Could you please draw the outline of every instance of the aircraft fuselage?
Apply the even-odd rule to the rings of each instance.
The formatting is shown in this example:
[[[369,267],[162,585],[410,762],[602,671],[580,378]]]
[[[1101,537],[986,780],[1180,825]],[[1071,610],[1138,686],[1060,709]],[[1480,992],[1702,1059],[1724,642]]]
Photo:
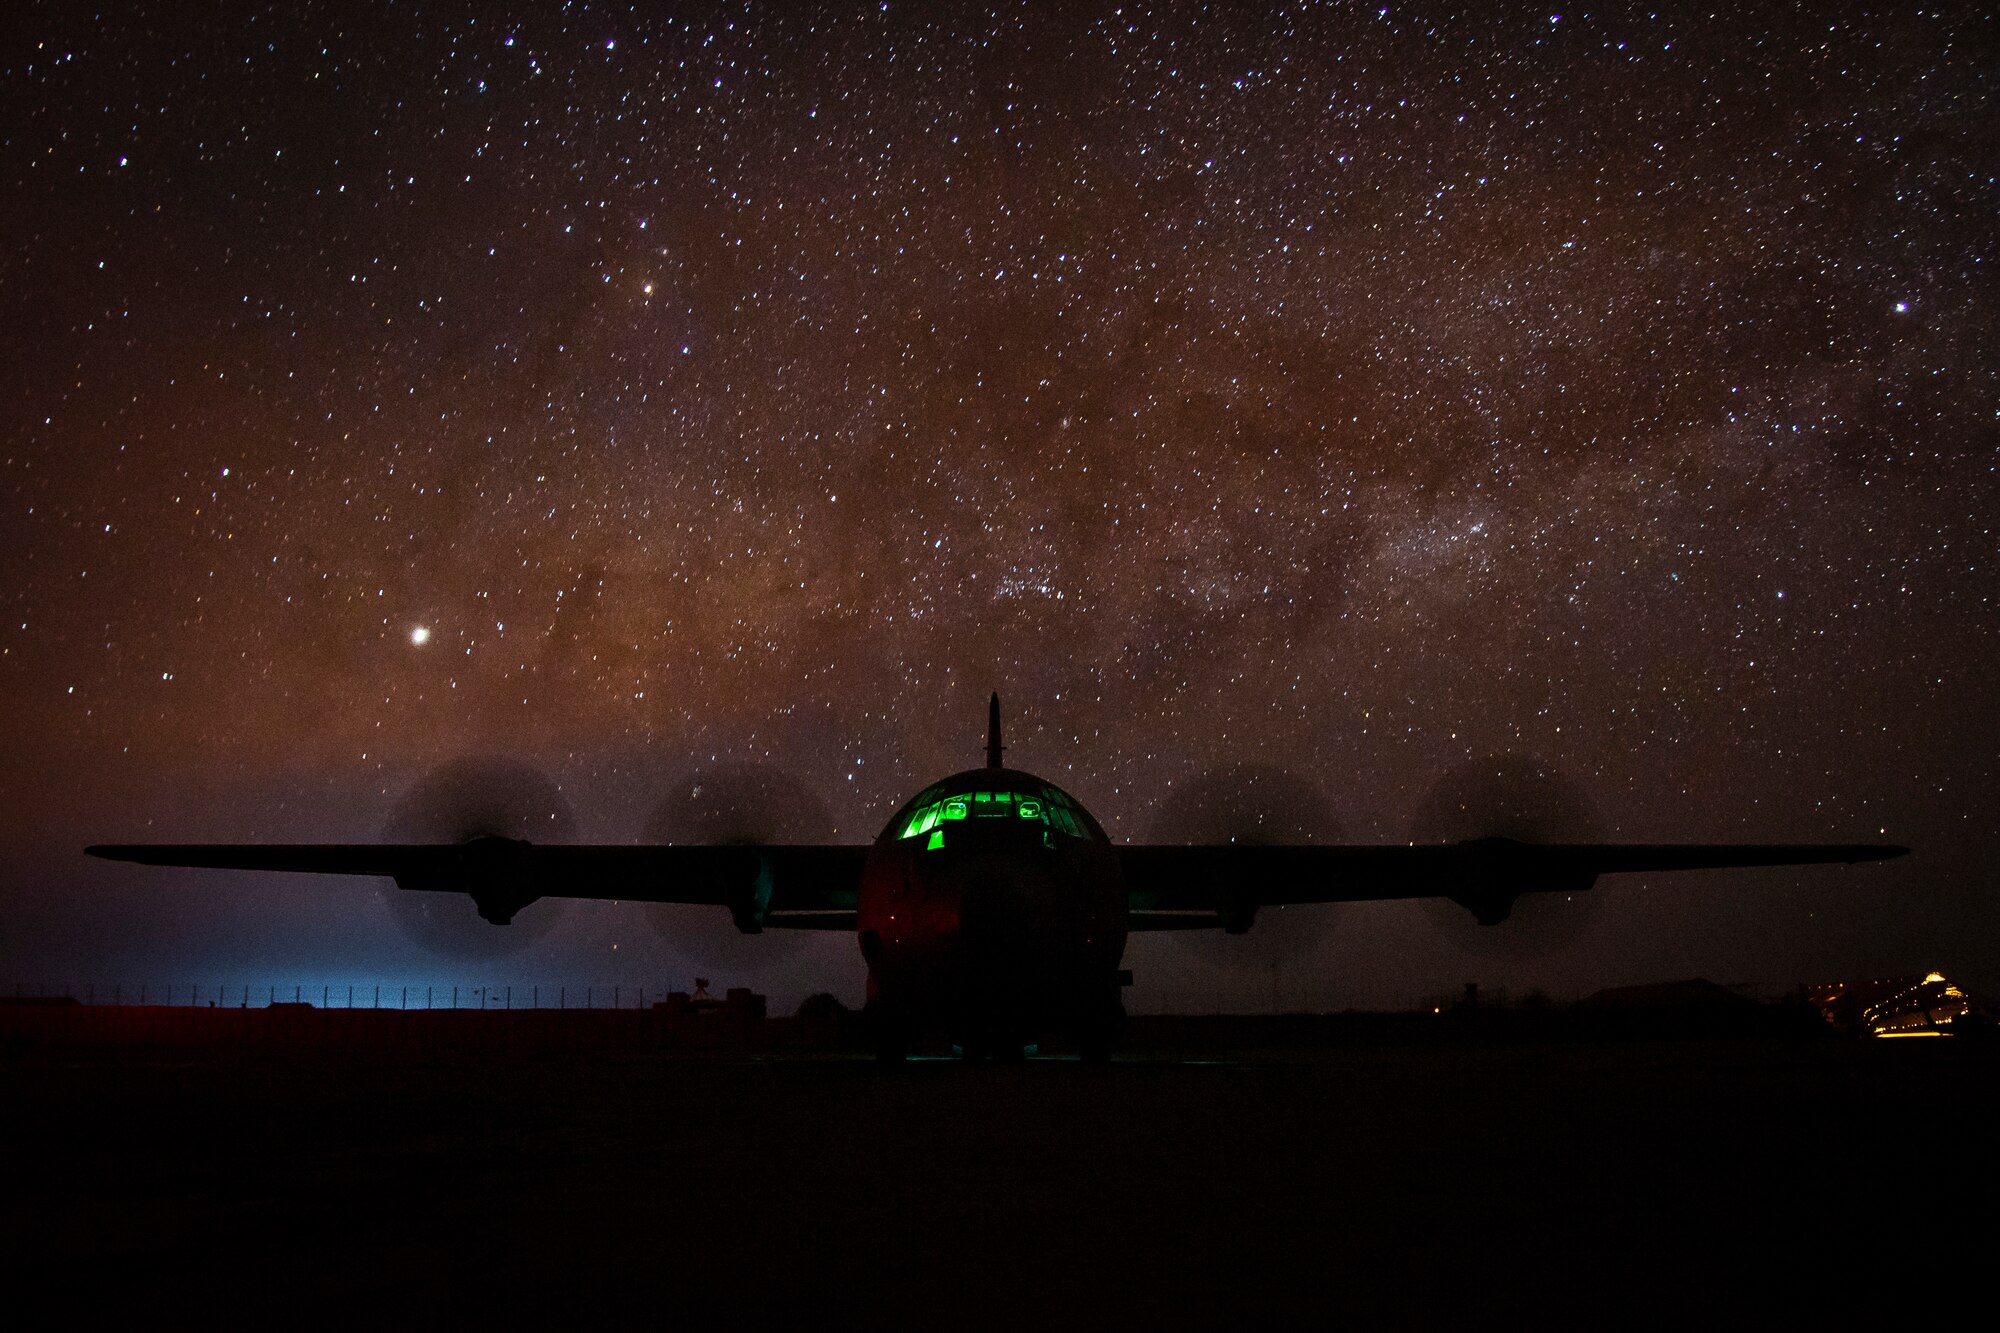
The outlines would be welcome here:
[[[868,1000],[872,1018],[888,1046],[942,1035],[976,1054],[1007,1054],[1050,1036],[1072,1036],[1086,1051],[1108,1045],[1119,1017],[1119,965],[1127,935],[1126,896],[1116,855],[1095,819],[1063,791],[1031,774],[1002,767],[962,772],[933,785],[899,811],[872,846],[856,903],[858,938],[869,969]]]

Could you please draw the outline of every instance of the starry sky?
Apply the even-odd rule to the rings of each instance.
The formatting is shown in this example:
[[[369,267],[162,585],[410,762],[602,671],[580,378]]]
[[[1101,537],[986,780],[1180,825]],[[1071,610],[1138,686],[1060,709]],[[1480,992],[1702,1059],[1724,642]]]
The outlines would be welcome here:
[[[705,774],[763,772],[828,840],[864,840],[931,777],[979,762],[987,691],[1007,700],[1009,760],[1070,788],[1122,840],[1186,834],[1189,791],[1267,791],[1300,836],[1403,841],[1454,772],[1532,766],[1607,838],[1896,840],[1918,851],[1895,865],[1627,880],[1550,948],[1496,949],[1421,903],[1291,910],[1253,935],[1136,941],[1134,1009],[1400,1004],[1471,981],[1561,994],[1693,975],[1762,985],[1932,969],[2000,989],[1995,660],[2000,27],[1981,6],[1618,8],[1179,4],[556,5],[28,3],[0,38],[0,611],[0,981],[89,982],[721,982],[861,998],[851,938],[752,940],[663,908],[580,903],[503,959],[433,956],[369,886],[104,866],[79,854],[92,840],[377,840],[431,773],[468,756],[534,766],[574,810],[568,837],[626,842],[664,826]]]

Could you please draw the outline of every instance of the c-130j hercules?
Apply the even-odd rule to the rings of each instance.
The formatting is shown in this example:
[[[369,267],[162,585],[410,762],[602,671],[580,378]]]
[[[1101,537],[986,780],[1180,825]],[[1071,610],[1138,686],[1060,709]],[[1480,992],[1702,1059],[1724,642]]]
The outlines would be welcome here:
[[[1067,1036],[1088,1061],[1108,1060],[1122,1022],[1123,950],[1132,931],[1207,929],[1247,933],[1260,907],[1432,897],[1459,903],[1485,925],[1498,925],[1525,892],[1579,893],[1609,873],[1866,861],[1902,855],[1907,848],[1876,844],[1537,844],[1499,836],[1425,845],[1115,845],[1085,807],[1053,783],[1002,764],[999,695],[990,699],[985,766],[943,777],[904,803],[871,845],[542,845],[494,835],[448,844],[135,844],[90,846],[93,856],[155,865],[391,877],[401,889],[467,893],[485,920],[503,926],[539,898],[594,898],[724,907],[742,933],[781,929],[853,930],[868,969],[867,1014],[878,1056],[898,1060],[926,1039],[948,1038],[972,1058],[1018,1055],[1028,1043]]]

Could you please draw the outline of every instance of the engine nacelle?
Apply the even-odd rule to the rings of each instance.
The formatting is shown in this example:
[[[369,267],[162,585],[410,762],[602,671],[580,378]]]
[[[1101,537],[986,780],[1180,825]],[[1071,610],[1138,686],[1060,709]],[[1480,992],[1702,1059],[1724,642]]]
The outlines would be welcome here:
[[[1479,868],[1469,872],[1459,888],[1448,895],[1450,901],[1470,911],[1482,926],[1494,926],[1508,919],[1517,899],[1526,892],[1580,893],[1592,888],[1597,877],[1595,872],[1569,870],[1552,865],[1547,856],[1538,856],[1534,845],[1507,838],[1495,837],[1465,841],[1460,846],[1478,852]]]
[[[738,931],[745,934],[757,934],[763,931],[772,896],[774,881],[769,859],[746,847],[746,861],[742,871],[732,874],[732,883],[728,892],[728,903],[733,923]]]
[[[1462,891],[1451,895],[1449,901],[1470,911],[1481,926],[1495,926],[1508,918],[1518,894],[1502,889],[1490,888]]]
[[[1260,904],[1256,896],[1243,886],[1231,884],[1222,888],[1217,896],[1215,909],[1226,934],[1239,935],[1248,933],[1254,923]]]
[[[448,862],[439,868],[395,876],[399,890],[464,893],[471,898],[481,918],[495,925],[508,925],[520,911],[537,900],[540,895],[526,887],[520,853],[531,844],[520,840],[497,837],[481,837],[460,845]]]

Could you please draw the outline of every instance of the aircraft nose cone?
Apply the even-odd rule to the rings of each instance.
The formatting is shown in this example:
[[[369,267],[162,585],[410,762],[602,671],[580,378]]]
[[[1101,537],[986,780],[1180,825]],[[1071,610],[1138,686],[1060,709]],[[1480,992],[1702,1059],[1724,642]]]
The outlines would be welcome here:
[[[1026,943],[1028,934],[1027,896],[1022,886],[1004,875],[974,871],[967,875],[962,885],[959,933],[962,947],[972,956],[990,958],[1019,953]]]

